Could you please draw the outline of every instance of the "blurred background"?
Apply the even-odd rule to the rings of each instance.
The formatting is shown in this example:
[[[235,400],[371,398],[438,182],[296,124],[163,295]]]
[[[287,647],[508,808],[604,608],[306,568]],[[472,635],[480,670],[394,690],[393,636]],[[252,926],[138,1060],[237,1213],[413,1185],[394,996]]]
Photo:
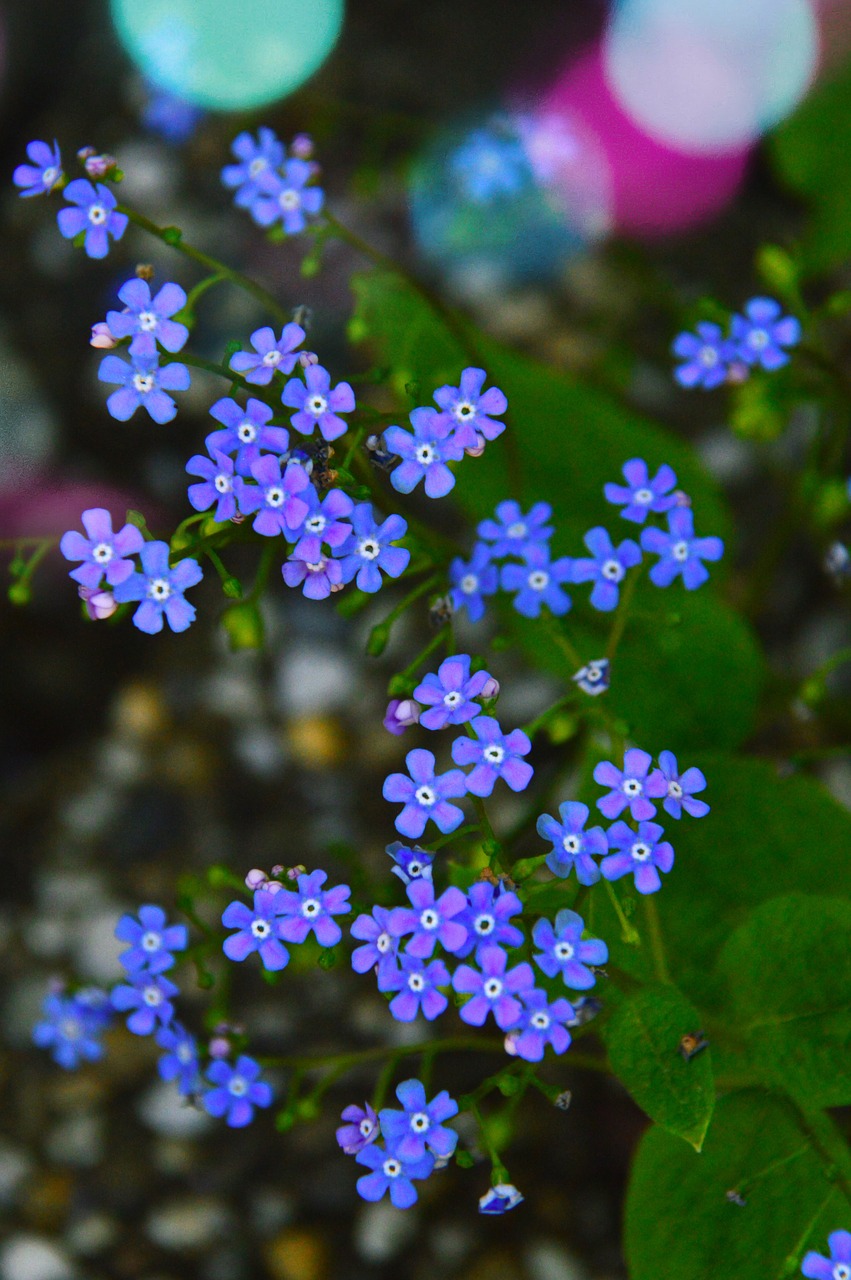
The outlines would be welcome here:
[[[753,266],[761,243],[799,244],[815,291],[848,286],[851,5],[842,0],[536,0],[533,6],[494,0],[418,5],[398,0],[208,0],[0,0],[0,211],[0,540],[62,533],[90,506],[140,509],[160,535],[186,515],[184,460],[201,447],[218,382],[199,373],[168,428],[110,419],[88,335],[138,261],[185,285],[196,279],[181,258],[132,229],[103,263],[92,263],[57,234],[54,203],[19,200],[10,176],[32,138],[59,139],[67,166],[85,144],[115,154],[125,175],[120,197],[268,285],[288,308],[308,307],[309,343],[337,378],[355,376],[365,363],[347,347],[351,271],[368,265],[346,244],[327,243],[318,274],[302,274],[307,239],[269,245],[218,182],[234,135],[259,124],[314,137],[329,206],[348,226],[413,271],[501,340],[624,401],[692,441],[739,513],[738,560],[746,568],[770,502],[764,478],[796,466],[813,428],[803,403],[780,439],[775,405],[746,405],[730,427],[725,396],[684,395],[671,380],[670,340],[709,295],[734,308],[766,287]],[[487,1171],[434,1178],[410,1213],[357,1201],[354,1171],[332,1138],[340,1107],[369,1093],[373,1077],[349,1076],[320,1121],[278,1136],[266,1116],[235,1134],[179,1101],[155,1076],[152,1048],[117,1030],[99,1067],[68,1075],[29,1047],[30,1029],[52,975],[108,984],[119,976],[114,920],[141,901],[173,902],[175,872],[302,862],[344,876],[356,858],[383,875],[389,824],[379,782],[399,758],[399,742],[379,729],[387,678],[421,643],[415,620],[400,627],[380,664],[360,656],[381,604],[350,622],[282,590],[267,608],[267,651],[235,654],[203,620],[183,637],[84,624],[65,564],[53,553],[40,569],[29,608],[0,605],[5,660],[0,668],[0,966],[0,1215],[0,1280],[63,1280],[78,1277],[308,1280],[456,1275],[482,1280],[615,1280],[622,1275],[619,1216],[628,1162],[645,1120],[616,1083],[563,1068],[574,1102],[564,1116],[530,1098],[509,1166],[528,1203],[499,1222],[475,1214]],[[367,984],[319,971],[276,989],[241,973],[238,1008],[258,1053],[368,1045],[401,1035]],[[791,547],[788,572],[765,601],[758,622],[776,667],[800,675],[849,640],[847,616],[814,548]],[[264,319],[239,292],[216,288],[204,300],[194,348],[214,359]],[[507,653],[501,675],[506,716],[529,719],[554,696],[544,676],[510,678],[516,658]],[[821,769],[838,798],[851,802],[851,770],[840,757]],[[221,602],[212,581],[198,591],[199,616],[215,617]],[[459,1089],[476,1084],[475,1064],[457,1068]]]

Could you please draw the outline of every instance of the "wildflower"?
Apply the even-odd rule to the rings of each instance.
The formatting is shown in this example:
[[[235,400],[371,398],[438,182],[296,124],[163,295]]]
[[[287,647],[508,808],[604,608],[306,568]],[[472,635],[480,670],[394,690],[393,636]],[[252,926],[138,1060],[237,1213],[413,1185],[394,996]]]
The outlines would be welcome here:
[[[548,543],[553,533],[553,527],[545,523],[552,517],[552,508],[548,503],[540,502],[533,505],[527,514],[523,513],[519,504],[513,500],[507,500],[498,504],[495,511],[495,519],[486,519],[477,526],[478,537],[484,541],[492,544],[491,553],[496,560],[512,555],[523,559],[531,546],[542,546]]]
[[[831,1233],[828,1238],[828,1244],[830,1251],[830,1259],[810,1250],[804,1257],[801,1269],[803,1275],[814,1280],[851,1280],[851,1233],[844,1230],[838,1230]]]
[[[679,507],[668,513],[668,532],[653,528],[642,530],[641,545],[643,549],[659,556],[659,561],[650,570],[650,578],[658,587],[665,587],[671,584],[677,576],[681,575],[685,587],[690,590],[696,589],[709,579],[709,573],[701,561],[706,560],[713,562],[721,559],[724,548],[722,540],[714,536],[698,538],[694,536],[692,510],[685,507]]]
[[[597,660],[593,660],[578,670],[571,678],[583,692],[590,696],[598,696],[606,691],[610,684],[609,659],[604,658]]]
[[[295,587],[303,584],[303,595],[311,599],[325,599],[334,591],[343,588],[342,571],[339,562],[322,555],[315,561],[307,561],[302,557],[292,553],[282,568],[282,575],[288,586]]]
[[[387,448],[403,460],[390,474],[391,485],[399,492],[409,494],[423,479],[426,495],[431,498],[440,498],[449,493],[455,484],[455,478],[446,463],[463,458],[463,446],[456,441],[444,417],[436,410],[426,407],[412,410],[409,417],[414,432],[410,432],[398,426],[388,427],[384,433],[384,441]]]
[[[59,147],[55,140],[52,149],[48,143],[36,140],[29,143],[26,149],[27,156],[30,162],[18,165],[13,172],[13,183],[21,189],[19,193],[22,199],[50,193],[64,177]]]
[[[532,183],[532,175],[527,154],[522,142],[509,122],[496,117],[485,126],[472,130],[451,156],[451,172],[467,200],[478,205],[489,204],[518,192]]]
[[[479,1199],[479,1212],[488,1215],[500,1215],[516,1207],[524,1201],[524,1197],[513,1184],[496,1184]]]
[[[384,782],[382,794],[387,801],[403,803],[403,808],[395,820],[397,831],[411,839],[421,836],[430,818],[442,833],[447,834],[456,829],[463,819],[463,810],[449,803],[449,799],[466,795],[466,779],[459,769],[452,769],[439,776],[435,776],[435,758],[432,752],[416,748],[407,754],[406,759],[410,777],[400,773],[391,774]]]
[[[93,508],[82,513],[82,522],[88,538],[75,531],[66,531],[60,542],[60,550],[65,559],[84,561],[78,567],[70,571],[70,577],[85,587],[96,590],[104,576],[110,585],[114,585],[130,576],[134,568],[133,561],[128,558],[139,552],[144,542],[141,532],[133,525],[127,524],[117,533],[113,534],[111,516],[107,509]]]
[[[405,729],[417,723],[419,719],[421,710],[418,704],[410,699],[401,700],[393,698],[388,705],[383,721],[384,727],[390,732],[397,736],[403,734]]]
[[[130,1031],[138,1035],[150,1035],[156,1028],[168,1025],[172,1020],[174,1013],[172,998],[180,993],[178,987],[163,976],[141,970],[129,975],[129,983],[117,985],[112,991],[110,999],[114,1008],[121,1012],[131,1011],[126,1024]]]
[[[261,1068],[256,1061],[245,1055],[240,1055],[233,1066],[223,1060],[215,1061],[207,1068],[206,1080],[215,1087],[202,1095],[202,1102],[205,1109],[210,1115],[217,1117],[225,1116],[227,1124],[231,1127],[243,1127],[249,1124],[253,1118],[255,1107],[268,1107],[272,1101],[272,1090],[268,1083],[260,1080]]]
[[[521,758],[531,752],[531,741],[522,730],[516,729],[505,735],[495,717],[479,716],[470,725],[477,736],[474,740],[468,737],[457,738],[452,745],[452,757],[455,764],[475,766],[466,776],[467,791],[482,798],[491,795],[498,778],[502,778],[513,792],[525,790],[533,775],[533,767]]]
[[[484,948],[478,958],[481,972],[468,965],[459,965],[452,977],[452,986],[458,993],[471,995],[471,999],[462,1005],[459,1011],[461,1019],[470,1025],[482,1026],[490,1012],[497,1024],[503,1030],[509,1030],[517,1024],[522,1014],[522,1006],[516,997],[534,986],[534,976],[530,965],[524,962],[507,971],[507,954],[497,946]]]
[[[168,925],[166,914],[159,906],[148,904],[139,908],[138,920],[130,915],[122,916],[115,928],[115,935],[118,940],[129,944],[129,949],[121,954],[120,961],[127,972],[134,973],[144,970],[152,974],[157,974],[173,967],[176,959],[172,952],[185,950],[188,944],[187,928],[183,925]]]
[[[399,957],[399,969],[395,972],[386,974],[383,980],[384,990],[399,992],[389,1003],[389,1012],[397,1021],[412,1022],[420,1011],[427,1020],[432,1021],[447,1008],[448,998],[437,988],[450,985],[450,975],[442,960],[432,960],[428,964],[415,956],[404,954]]]
[[[661,841],[664,832],[662,827],[652,822],[640,822],[637,833],[624,822],[620,821],[613,824],[608,833],[610,845],[619,851],[606,856],[601,863],[601,870],[604,877],[612,882],[632,873],[637,891],[642,894],[656,893],[661,886],[659,871],[670,872],[674,862],[674,851],[670,843]]]
[[[432,881],[421,877],[410,881],[406,888],[411,908],[395,908],[390,912],[389,925],[391,933],[397,937],[413,934],[405,949],[406,954],[425,959],[431,956],[437,942],[449,953],[456,953],[467,940],[467,928],[455,918],[465,911],[467,901],[464,894],[457,887],[449,887],[437,899]]]
[[[543,918],[538,920],[533,929],[533,942],[541,951],[533,957],[540,970],[552,979],[561,973],[564,984],[574,990],[586,990],[594,986],[596,979],[590,966],[601,966],[609,958],[606,943],[598,939],[581,939],[585,927],[583,919],[573,910],[563,909],[557,913],[554,924]]]
[[[549,1004],[546,991],[535,988],[522,994],[523,1008],[518,1026],[509,1031],[506,1037],[506,1050],[513,1056],[518,1056],[528,1061],[538,1062],[543,1059],[545,1048],[549,1044],[557,1055],[564,1053],[570,1045],[571,1037],[565,1026],[575,1014],[571,1005],[565,998],[558,998]]]
[[[385,990],[383,982],[387,975],[397,972],[396,959],[399,947],[399,938],[390,931],[390,909],[375,905],[371,915],[363,913],[356,918],[351,927],[351,936],[365,943],[352,952],[352,968],[358,973],[364,973],[371,969],[376,969],[377,973],[379,990]]]
[[[42,1001],[42,1019],[33,1027],[32,1038],[37,1047],[49,1050],[54,1061],[66,1070],[76,1069],[82,1061],[95,1061],[103,1057],[104,1049],[99,1038],[110,1022],[111,1008],[108,996],[97,988],[90,988],[69,996],[53,990]]]
[[[249,208],[260,193],[260,178],[278,169],[284,160],[284,146],[272,129],[262,126],[258,130],[257,141],[247,131],[240,133],[231,144],[231,151],[238,163],[224,166],[221,172],[221,181],[225,187],[237,191],[233,201],[238,208]]]
[[[449,573],[451,588],[449,593],[453,608],[457,611],[466,606],[470,622],[477,622],[485,613],[485,599],[495,594],[499,585],[499,576],[497,568],[491,561],[491,549],[482,543],[477,543],[468,562],[464,562],[461,558],[455,558],[451,563]]]
[[[200,1064],[196,1040],[180,1023],[174,1022],[169,1026],[162,1028],[156,1033],[155,1040],[158,1045],[167,1051],[158,1059],[157,1069],[161,1078],[167,1082],[176,1081],[178,1090],[181,1096],[188,1096],[200,1091]]]
[[[795,317],[782,315],[780,306],[774,299],[758,297],[752,299],[744,306],[745,316],[733,315],[731,322],[731,341],[739,358],[750,366],[757,365],[768,371],[773,371],[788,363],[790,358],[785,348],[797,345],[801,338],[801,325]]]
[[[340,1117],[348,1123],[336,1129],[336,1139],[344,1154],[353,1155],[376,1140],[381,1132],[378,1115],[366,1101],[363,1109],[355,1105],[346,1106]]]
[[[669,510],[677,504],[676,494],[671,493],[677,482],[676,474],[668,464],[661,465],[654,477],[650,480],[647,464],[641,459],[636,458],[626,462],[621,470],[626,482],[626,486],[610,483],[604,484],[604,494],[607,501],[623,508],[620,513],[623,518],[642,525],[649,513],[660,514]]]
[[[594,585],[590,598],[591,606],[607,613],[616,607],[619,599],[620,585],[628,568],[635,566],[641,561],[641,552],[637,543],[627,538],[615,549],[606,530],[596,526],[585,535],[584,541],[593,558],[578,558],[573,561],[571,579],[574,583],[593,581]]]
[[[276,338],[274,330],[266,325],[256,330],[250,335],[249,341],[255,352],[240,351],[233,354],[229,365],[230,369],[242,375],[247,382],[256,385],[269,385],[276,371],[286,375],[291,373],[299,358],[294,353],[304,340],[306,335],[303,326],[290,322],[283,327],[280,338]]]
[[[391,872],[399,877],[406,886],[410,881],[421,878],[432,880],[433,874],[433,861],[434,855],[416,847],[412,849],[405,847],[398,841],[387,846],[386,851],[395,864]]]
[[[236,454],[235,465],[237,475],[251,477],[251,464],[260,457],[260,450],[266,450],[278,454],[284,454],[289,447],[289,433],[286,428],[268,425],[274,411],[262,401],[254,398],[249,399],[244,410],[235,400],[225,397],[214,403],[209,412],[212,417],[223,424],[223,429],[213,431],[206,438],[205,444],[211,454],[216,450],[229,454]]]
[[[115,613],[118,607],[112,592],[104,590],[94,589],[83,586],[78,586],[78,594],[83,602],[87,616],[93,621],[98,621],[107,619]]]
[[[479,696],[490,677],[486,670],[470,674],[471,659],[469,655],[454,655],[441,663],[437,673],[428,673],[414,691],[414,698],[427,709],[420,717],[421,724],[427,729],[438,730],[450,725],[458,725],[471,720],[480,713],[481,707],[473,699]]]
[[[117,212],[117,202],[113,193],[100,182],[96,187],[83,178],[71,181],[64,189],[63,195],[70,205],[58,210],[57,219],[60,232],[64,238],[71,239],[84,232],[84,249],[89,258],[102,259],[107,255],[109,248],[109,235],[116,241],[121,238],[129,222],[127,215]]]
[[[134,276],[122,286],[117,295],[126,308],[122,311],[112,310],[107,313],[106,322],[112,335],[119,339],[135,336],[147,340],[151,348],[156,341],[170,353],[180,352],[189,337],[189,330],[186,325],[171,319],[186,305],[187,297],[183,289],[175,283],[165,283],[153,298],[148,282]]]
[[[357,588],[369,594],[377,592],[382,585],[381,570],[391,578],[398,578],[408,567],[410,560],[410,550],[392,545],[407,534],[408,525],[400,515],[391,515],[379,524],[372,506],[369,502],[356,504],[351,515],[352,530],[344,542],[336,548],[335,555],[340,558],[343,582],[348,583],[355,579]]]
[[[501,585],[503,590],[516,593],[512,606],[522,615],[529,618],[538,618],[544,605],[556,616],[561,616],[567,613],[571,607],[571,599],[561,588],[561,584],[571,581],[573,561],[566,557],[550,562],[548,548],[541,546],[531,546],[528,551],[525,564],[505,564],[501,571]]]
[[[240,900],[231,902],[222,914],[222,923],[226,928],[239,930],[225,939],[222,949],[227,957],[236,962],[244,961],[252,952],[258,952],[264,968],[271,971],[283,970],[289,962],[289,953],[281,941],[285,936],[280,911],[279,901],[280,893],[274,894],[262,887],[254,891],[253,910]]]
[[[659,756],[660,772],[667,785],[667,793],[663,801],[662,807],[672,818],[679,819],[682,815],[682,810],[696,818],[704,816],[709,812],[709,807],[704,801],[693,798],[695,793],[703,791],[706,786],[706,780],[701,770],[691,766],[680,775],[676,757],[669,751],[662,751]]]
[[[266,170],[258,179],[258,191],[250,203],[251,216],[259,226],[268,227],[280,219],[285,232],[290,235],[297,234],[305,228],[308,216],[314,216],[320,212],[324,202],[324,193],[320,187],[306,185],[314,174],[314,166],[310,163],[297,158],[291,158],[285,161],[282,173]]]
[[[417,1079],[411,1079],[398,1084],[395,1093],[404,1110],[385,1108],[380,1113],[381,1130],[389,1146],[402,1160],[415,1160],[422,1157],[428,1148],[437,1157],[447,1158],[453,1155],[459,1136],[454,1130],[446,1128],[444,1122],[458,1114],[458,1103],[443,1089],[428,1104],[424,1085]]]
[[[470,886],[467,895],[467,906],[457,921],[467,929],[467,940],[455,953],[460,957],[465,957],[475,950],[477,960],[486,946],[515,947],[522,945],[524,936],[522,930],[509,923],[511,917],[522,913],[522,903],[515,893],[485,881],[477,881]]]
[[[320,559],[323,543],[333,550],[340,547],[351,534],[351,526],[346,518],[352,513],[354,506],[353,500],[340,489],[331,489],[323,500],[319,499],[315,489],[311,486],[303,491],[309,509],[303,521],[293,530],[292,537],[298,540],[293,553],[298,558],[310,562]]]
[[[728,365],[735,355],[735,349],[732,343],[723,336],[721,328],[715,323],[703,322],[696,325],[697,335],[687,331],[677,335],[672,345],[672,353],[684,361],[674,372],[675,380],[686,389],[701,386],[706,390],[714,389],[726,380]]]
[[[556,877],[565,879],[575,870],[578,883],[588,886],[595,883],[601,878],[599,869],[592,856],[600,856],[608,852],[608,842],[605,833],[601,827],[584,828],[589,816],[588,806],[578,802],[564,802],[559,807],[560,823],[548,814],[540,815],[535,828],[542,839],[551,841],[553,847],[546,860],[546,864]]]
[[[234,488],[234,461],[220,450],[212,449],[212,459],[201,455],[195,455],[187,462],[185,470],[190,474],[201,477],[203,482],[188,486],[188,499],[196,511],[206,511],[216,503],[214,518],[218,523],[230,520],[238,513]]]
[[[107,409],[111,416],[120,421],[128,421],[141,405],[152,419],[161,425],[176,417],[177,405],[167,392],[187,389],[190,384],[189,370],[182,363],[172,362],[160,367],[158,353],[145,348],[139,349],[131,345],[129,364],[117,355],[109,354],[102,359],[98,371],[98,380],[119,385],[120,389],[111,393],[107,400]]]
[[[418,1197],[412,1179],[426,1179],[434,1169],[434,1157],[426,1154],[417,1159],[404,1159],[389,1148],[385,1150],[373,1145],[362,1148],[356,1155],[356,1161],[373,1171],[357,1179],[357,1189],[362,1198],[372,1202],[380,1200],[388,1190],[391,1202],[397,1208],[408,1208],[415,1203]]]
[[[444,386],[434,391],[433,398],[442,411],[440,416],[452,431],[454,440],[465,448],[477,448],[477,434],[481,434],[487,442],[494,440],[505,430],[505,424],[494,419],[491,415],[500,415],[506,411],[509,401],[498,387],[491,387],[482,393],[482,387],[487,376],[485,370],[471,367],[462,372],[458,387]]]
[[[303,943],[311,930],[320,946],[333,947],[342,938],[342,930],[332,916],[350,913],[349,897],[351,892],[349,885],[338,885],[326,890],[322,888],[327,879],[327,873],[321,869],[309,874],[300,874],[297,879],[298,892],[282,889],[275,897],[276,911],[285,917],[280,934],[289,943]]]
[[[133,622],[141,630],[149,634],[156,634],[162,630],[164,614],[172,631],[181,632],[187,629],[195,619],[196,610],[184,597],[184,591],[201,581],[203,574],[197,562],[190,558],[181,559],[173,569],[169,567],[169,545],[161,541],[145,542],[140,551],[143,572],[135,572],[115,586],[114,594],[117,602],[142,601],[133,616]]]
[[[250,466],[251,475],[257,483],[252,486],[241,479],[236,489],[240,511],[247,515],[257,511],[252,528],[262,536],[273,537],[282,534],[288,537],[300,526],[309,513],[309,506],[303,495],[311,486],[305,467],[295,463],[282,467],[278,458],[268,453],[254,459]]]
[[[593,778],[600,785],[610,787],[611,792],[597,800],[597,806],[606,818],[615,819],[629,806],[631,817],[637,821],[652,818],[657,810],[651,799],[660,799],[666,792],[666,782],[657,772],[647,777],[653,758],[645,751],[635,748],[626,751],[624,757],[624,767],[622,771],[610,762],[601,762],[594,768]]]
[[[332,390],[330,374],[323,366],[316,364],[307,367],[304,371],[304,382],[296,376],[286,383],[281,397],[284,404],[297,410],[291,417],[290,421],[297,430],[305,434],[312,434],[317,425],[323,438],[330,442],[344,434],[349,426],[338,414],[352,412],[356,407],[354,394],[349,382],[340,382]]]

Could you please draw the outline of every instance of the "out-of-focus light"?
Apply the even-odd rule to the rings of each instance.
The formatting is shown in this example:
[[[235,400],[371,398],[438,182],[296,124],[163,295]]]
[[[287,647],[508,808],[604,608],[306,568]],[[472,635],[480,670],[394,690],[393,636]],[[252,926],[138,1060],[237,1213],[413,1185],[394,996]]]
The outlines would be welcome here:
[[[564,112],[557,114],[535,111],[495,115],[473,126],[448,131],[422,156],[412,172],[409,194],[413,230],[421,251],[464,291],[469,288],[485,290],[545,277],[610,228],[610,192],[604,158],[588,129]]]
[[[123,45],[149,81],[186,102],[214,110],[241,110],[272,102],[296,90],[314,73],[332,50],[342,26],[345,0],[111,0],[112,17]]]
[[[614,98],[604,77],[600,48],[595,46],[584,53],[563,73],[544,97],[541,108],[543,115],[565,116],[595,134],[611,182],[612,216],[616,230],[640,236],[655,237],[687,229],[720,212],[734,197],[747,169],[748,149],[741,149],[725,155],[687,154],[659,143],[642,131]]]
[[[810,0],[618,0],[603,40],[605,75],[614,95],[641,130],[665,144],[685,152],[718,153],[746,146],[792,111],[812,82],[818,60],[818,32]]]

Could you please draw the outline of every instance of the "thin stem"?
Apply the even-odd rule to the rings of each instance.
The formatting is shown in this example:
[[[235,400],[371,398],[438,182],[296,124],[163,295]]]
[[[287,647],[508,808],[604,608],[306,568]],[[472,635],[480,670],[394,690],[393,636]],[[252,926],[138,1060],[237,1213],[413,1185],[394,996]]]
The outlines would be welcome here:
[[[543,727],[552,716],[576,699],[576,690],[572,690],[560,698],[548,708],[521,728],[530,739],[539,729]]]
[[[492,1184],[496,1185],[507,1182],[508,1174],[491,1139],[489,1131],[477,1102],[471,1102],[470,1111],[476,1120],[483,1145],[491,1162],[492,1170]]]
[[[612,883],[606,879],[605,883],[607,892],[620,924],[622,939],[626,944],[635,946],[640,945],[641,939],[636,929],[627,919],[618,900]]]
[[[435,840],[430,841],[430,846],[431,850],[436,851],[460,837],[464,835],[480,833],[480,828],[478,824],[467,824],[446,835],[440,837]]]
[[[449,1052],[480,1052],[500,1055],[504,1054],[504,1044],[502,1039],[463,1037],[449,1037],[442,1040],[428,1040],[401,1047],[380,1046],[358,1051],[328,1056],[319,1055],[272,1057],[267,1057],[261,1060],[268,1065],[296,1068],[303,1071],[326,1067],[333,1068],[340,1066],[348,1070],[369,1062],[382,1060],[387,1054],[399,1059],[420,1054],[428,1050],[434,1054]]]
[[[622,638],[629,618],[629,611],[638,581],[643,570],[640,564],[629,572],[621,595],[606,649],[606,658],[612,663]]]
[[[568,658],[572,665],[571,675],[584,666],[584,661],[573,644],[565,633],[559,621],[546,607],[543,613],[545,626],[552,639]]]
[[[643,908],[647,925],[655,975],[660,982],[667,984],[671,982],[670,974],[668,969],[658,911],[654,897],[650,895],[643,895]]]
[[[250,384],[239,374],[229,369],[227,365],[199,357],[185,351],[182,351],[172,358],[163,358],[163,364],[180,363],[212,373],[224,378],[229,382],[238,386],[255,396],[259,393],[257,387]]]
[[[189,315],[193,314],[196,303],[208,290],[217,284],[225,281],[227,277],[220,272],[216,272],[204,278],[189,291],[183,311]]]
[[[277,557],[278,550],[275,540],[268,540],[262,551],[255,580],[250,592],[244,599],[242,603],[248,603],[257,600],[264,590],[268,580],[271,568]]]
[[[444,626],[433,635],[425,646],[408,665],[405,669],[391,680],[391,685],[396,681],[410,681],[417,670],[446,639],[448,627]],[[392,687],[388,692],[393,693]]]

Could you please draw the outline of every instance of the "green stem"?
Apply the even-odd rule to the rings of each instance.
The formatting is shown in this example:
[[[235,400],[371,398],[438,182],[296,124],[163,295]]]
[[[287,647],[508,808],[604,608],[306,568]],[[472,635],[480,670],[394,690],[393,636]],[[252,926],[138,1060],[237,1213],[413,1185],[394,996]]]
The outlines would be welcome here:
[[[223,282],[226,278],[221,272],[216,272],[204,278],[189,291],[186,303],[182,311],[190,317],[194,315],[194,309],[197,302],[208,290],[217,284]]]
[[[564,695],[539,715],[525,725],[521,727],[528,737],[533,737],[536,732],[545,725],[550,718],[576,698],[576,691],[572,690]]]
[[[471,1102],[470,1111],[476,1121],[484,1148],[491,1162],[492,1170],[492,1184],[496,1185],[508,1182],[508,1173],[500,1158],[495,1146],[492,1141],[487,1127],[477,1102]]]
[[[256,576],[250,592],[244,599],[243,603],[255,602],[262,594],[268,581],[271,569],[277,558],[278,550],[275,540],[268,540],[262,550]]]
[[[629,611],[638,581],[643,570],[640,564],[629,572],[621,595],[606,649],[606,658],[612,663],[622,638],[629,618]]]
[[[388,692],[391,696],[397,696],[395,690],[397,682],[401,685],[402,681],[411,682],[415,673],[420,667],[445,640],[448,628],[444,626],[431,637],[426,645],[408,665],[404,670],[392,678]],[[398,696],[409,696],[400,694]]]
[[[614,886],[609,880],[605,881],[607,892],[620,924],[623,943],[635,946],[640,945],[641,939],[637,931],[624,914],[615,892]]]
[[[162,364],[180,363],[212,373],[224,378],[232,384],[237,385],[254,396],[258,396],[258,388],[250,384],[239,374],[229,369],[226,365],[199,357],[185,351],[182,351],[173,357],[163,359]]]
[[[571,676],[585,665],[584,661],[573,644],[565,633],[559,620],[549,610],[545,608],[542,614],[547,631],[555,643],[568,658],[572,665]]]
[[[454,831],[429,842],[432,851],[437,851],[461,836],[471,834],[480,834],[480,828],[478,824],[467,824],[458,828]]]
[[[660,982],[670,984],[671,980],[666,958],[663,939],[657,906],[653,895],[643,895],[643,906],[649,937],[655,975]]]
[[[442,1040],[428,1040],[401,1047],[378,1046],[369,1049],[328,1056],[321,1055],[266,1057],[262,1059],[265,1064],[293,1068],[303,1071],[317,1069],[343,1067],[348,1070],[369,1062],[382,1060],[388,1055],[400,1060],[405,1057],[421,1054],[427,1050],[434,1054],[449,1052],[480,1052],[500,1055],[505,1053],[503,1039],[463,1037],[449,1037]]]

